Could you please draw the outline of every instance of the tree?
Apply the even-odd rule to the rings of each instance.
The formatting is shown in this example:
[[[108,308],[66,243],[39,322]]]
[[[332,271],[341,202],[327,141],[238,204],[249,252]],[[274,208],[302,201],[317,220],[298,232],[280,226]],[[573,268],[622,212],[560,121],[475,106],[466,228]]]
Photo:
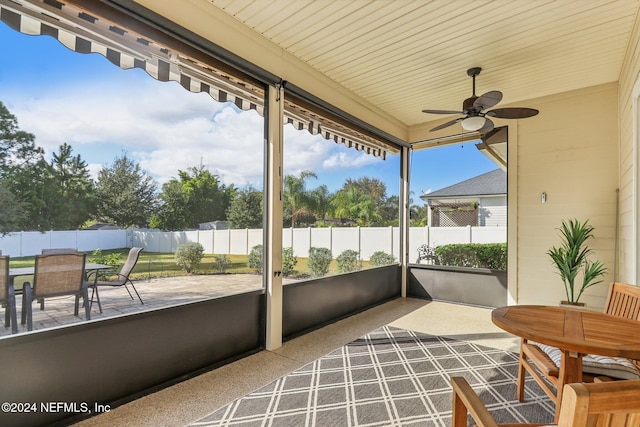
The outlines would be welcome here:
[[[5,186],[12,194],[15,200],[22,206],[23,212],[22,219],[18,229],[23,230],[32,230],[45,231],[51,229],[48,218],[44,217],[42,214],[43,209],[46,209],[46,201],[44,198],[48,190],[45,176],[45,172],[47,165],[43,159],[34,164],[27,163],[21,167],[8,167],[12,170],[5,175],[4,182]]]
[[[11,232],[20,230],[24,220],[25,214],[24,204],[18,201],[5,185],[0,181],[0,206],[2,206],[2,213],[0,216],[0,235],[3,236]]]
[[[14,230],[4,229],[3,232],[22,230],[42,229],[37,213],[44,204],[40,191],[44,178],[44,165],[43,150],[34,144],[35,136],[18,128],[17,118],[9,112],[2,102],[0,102],[0,179],[2,187],[2,200],[8,205],[3,204],[3,227],[10,227]]]
[[[211,173],[201,165],[197,167],[192,167],[185,171],[178,170],[178,178],[173,178],[162,186],[162,191],[158,196],[162,202],[157,214],[154,218],[152,226],[167,230],[175,230],[193,228],[198,228],[199,223],[217,220],[225,220],[231,202],[237,191],[233,185],[227,186],[221,183],[219,176]]]
[[[336,218],[347,219],[355,219],[359,225],[367,226],[378,225],[382,222],[382,218],[378,212],[379,207],[374,199],[369,194],[364,194],[354,187],[340,189],[330,201],[333,214]]]
[[[378,209],[384,225],[390,225],[397,226],[399,222],[399,216],[400,202],[399,196],[395,195],[386,198],[383,202]]]
[[[342,189],[338,191],[332,200],[331,205],[337,218],[344,218],[355,219],[359,225],[373,226],[378,225],[382,225],[386,221],[390,221],[397,217],[398,208],[396,198],[395,207],[390,207],[394,202],[393,197],[388,199],[386,195],[386,185],[377,178],[362,177],[357,179],[347,179]]]
[[[380,206],[383,205],[387,198],[386,195],[386,185],[380,180],[376,178],[363,177],[356,179],[348,178],[342,188],[346,190],[353,189],[361,194],[369,197]]]
[[[423,227],[428,225],[429,206],[425,204],[421,206],[416,205],[412,205],[410,211],[410,226],[418,226]]]
[[[16,168],[20,168],[26,165],[35,164],[43,158],[44,151],[35,145],[35,135],[19,129],[17,119],[14,115],[13,116],[1,101],[0,104],[0,177],[4,177],[8,173]]]
[[[86,162],[81,159],[80,155],[72,156],[72,146],[65,143],[59,147],[59,152],[54,154],[50,163],[44,167],[45,173],[43,185],[42,198],[44,205],[40,212],[40,217],[46,220],[50,229],[77,229],[90,218],[93,212],[94,194],[94,186]]]
[[[186,228],[186,217],[187,201],[186,194],[181,191],[181,184],[177,179],[173,179],[162,186],[162,191],[159,195],[159,203],[157,212],[153,214],[150,220],[150,227],[165,230],[177,230]]]
[[[332,196],[329,191],[326,185],[322,185],[311,191],[310,195],[313,202],[314,211],[316,216],[321,220],[325,220],[330,209],[330,201]]]
[[[290,218],[291,223],[291,227],[295,227],[299,220],[305,219],[309,222],[312,222],[314,201],[312,195],[306,188],[306,182],[308,178],[317,178],[317,175],[311,171],[306,170],[301,172],[297,175],[285,175],[284,180],[283,208],[285,218]]]
[[[155,212],[157,205],[155,193],[157,186],[151,177],[141,170],[140,166],[125,155],[115,159],[112,167],[103,167],[99,172],[96,184],[96,216],[100,221],[113,223],[126,228],[134,226],[146,226],[151,216]]]
[[[263,207],[262,209],[263,197],[262,192],[256,190],[252,188],[248,188],[238,192],[236,196],[231,203],[227,215],[227,219],[231,228],[235,229],[250,228],[262,228],[263,218]]]

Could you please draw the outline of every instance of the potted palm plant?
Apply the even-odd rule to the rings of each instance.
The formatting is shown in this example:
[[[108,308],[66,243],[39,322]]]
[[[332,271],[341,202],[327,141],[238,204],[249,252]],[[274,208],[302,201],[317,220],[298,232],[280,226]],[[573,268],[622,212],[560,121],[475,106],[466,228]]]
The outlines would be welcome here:
[[[602,282],[602,279],[598,280],[606,274],[606,267],[598,260],[592,261],[587,258],[593,252],[586,244],[587,240],[593,236],[594,227],[589,224],[588,220],[581,222],[576,219],[563,220],[560,230],[562,237],[562,244],[558,247],[553,247],[547,252],[556,267],[565,287],[566,295],[566,304],[585,306],[579,300],[585,290],[590,287]],[[575,282],[580,272],[582,275],[582,282],[578,287]]]

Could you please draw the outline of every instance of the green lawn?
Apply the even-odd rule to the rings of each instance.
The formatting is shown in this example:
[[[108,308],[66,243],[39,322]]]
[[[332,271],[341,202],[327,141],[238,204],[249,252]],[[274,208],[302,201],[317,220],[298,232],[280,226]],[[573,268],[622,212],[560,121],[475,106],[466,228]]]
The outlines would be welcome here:
[[[163,277],[186,275],[183,269],[176,265],[173,253],[155,253],[142,251],[131,276],[132,279],[146,279],[154,277]],[[235,274],[252,273],[252,270],[247,266],[247,255],[227,255],[233,264],[227,269],[226,273]],[[219,274],[214,268],[215,255],[205,254],[200,267],[195,274]],[[293,277],[300,278],[309,278],[308,265],[308,258],[297,258],[297,262]],[[35,256],[28,257],[11,258],[10,263],[11,268],[34,266]],[[120,266],[126,259],[129,249],[119,249],[117,250],[104,250],[101,254],[104,258],[111,254],[120,254]],[[15,278],[15,285],[17,289],[21,288],[23,282],[32,280],[29,276]],[[329,271],[330,275],[338,272],[336,260],[332,260]],[[87,262],[103,262],[94,258],[91,253],[87,253]],[[363,260],[363,268],[368,268],[369,263]]]

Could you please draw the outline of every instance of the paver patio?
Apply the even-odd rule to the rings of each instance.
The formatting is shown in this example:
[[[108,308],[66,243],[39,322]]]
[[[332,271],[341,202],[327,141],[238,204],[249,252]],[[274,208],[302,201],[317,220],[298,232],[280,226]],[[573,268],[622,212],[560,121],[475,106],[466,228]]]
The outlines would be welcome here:
[[[219,274],[215,275],[196,275],[146,279],[133,281],[144,302],[143,306],[136,297],[132,300],[124,287],[101,287],[99,291],[102,305],[103,313],[99,313],[98,304],[95,300],[91,312],[92,320],[128,314],[211,298],[215,298],[255,290],[262,289],[262,276],[250,274]],[[66,297],[49,298],[45,300],[45,309],[40,311],[38,302],[33,304],[33,330],[37,331],[47,328],[77,323],[85,321],[84,310],[80,310],[80,316],[73,316],[75,297],[71,296]],[[0,337],[11,335],[11,328],[0,327]],[[18,309],[18,322],[20,322],[22,297],[18,296],[16,301]],[[18,333],[27,332],[26,326],[18,324]],[[284,284],[296,281],[292,279],[283,279]]]

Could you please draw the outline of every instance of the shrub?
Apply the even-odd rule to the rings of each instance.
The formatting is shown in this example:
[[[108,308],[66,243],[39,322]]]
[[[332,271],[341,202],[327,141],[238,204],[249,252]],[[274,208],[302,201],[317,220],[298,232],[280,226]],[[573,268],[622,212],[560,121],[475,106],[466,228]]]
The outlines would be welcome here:
[[[256,274],[262,274],[263,268],[263,245],[255,245],[251,250],[248,257],[248,267],[252,269]]]
[[[214,259],[214,269],[220,273],[225,273],[228,268],[232,266],[232,262],[231,261],[226,254],[219,254],[221,255],[216,255]]]
[[[204,247],[200,243],[194,242],[180,244],[176,250],[175,257],[176,264],[183,268],[188,274],[192,273],[199,268],[202,259],[204,255]]]
[[[343,273],[355,271],[361,269],[361,265],[358,261],[359,255],[358,251],[348,249],[342,252],[336,259],[339,272]]]
[[[327,274],[329,270],[329,266],[331,262],[332,258],[331,251],[327,248],[323,248],[311,247],[309,250],[309,258],[308,265],[310,272],[313,277],[321,277]]]
[[[297,259],[295,255],[292,246],[287,248],[283,248],[282,259],[282,272],[284,276],[288,276],[292,274],[297,263]]]
[[[251,250],[248,257],[248,266],[257,274],[262,274],[263,270],[263,245],[256,245]],[[293,251],[293,248],[289,247],[290,248],[283,248],[282,259],[282,271],[283,275],[287,276],[292,274],[297,263],[297,259]]]
[[[491,244],[450,244],[437,247],[435,251],[441,265],[480,268],[486,268],[496,270],[507,270],[507,247],[506,243],[493,243]]]
[[[393,264],[397,261],[393,255],[385,253],[384,251],[375,251],[371,256],[369,261],[372,266],[381,266]]]
[[[92,252],[91,258],[90,256],[90,261],[97,264],[110,265],[116,269],[121,263],[121,253],[102,254],[101,249],[97,249]]]

